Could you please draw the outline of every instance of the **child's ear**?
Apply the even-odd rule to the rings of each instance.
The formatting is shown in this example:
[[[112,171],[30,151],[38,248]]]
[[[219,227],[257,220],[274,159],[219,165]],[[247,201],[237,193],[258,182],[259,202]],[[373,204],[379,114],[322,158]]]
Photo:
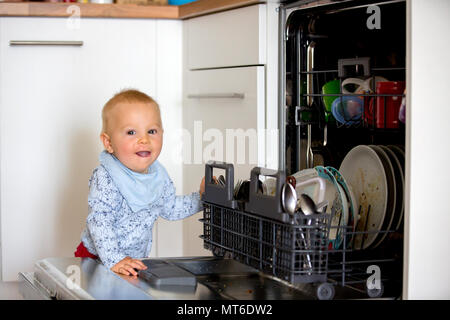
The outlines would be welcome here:
[[[109,136],[105,133],[103,132],[100,136],[100,138],[104,146],[104,147],[107,152],[112,153],[114,152],[111,144],[111,140]]]

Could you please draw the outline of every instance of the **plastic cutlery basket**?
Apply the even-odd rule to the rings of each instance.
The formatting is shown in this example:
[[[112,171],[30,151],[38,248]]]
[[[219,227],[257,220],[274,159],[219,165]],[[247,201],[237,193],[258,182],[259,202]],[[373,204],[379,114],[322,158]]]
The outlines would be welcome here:
[[[204,228],[202,237],[204,241],[204,247],[217,256],[229,256],[236,260],[256,268],[263,272],[294,284],[299,283],[315,283],[327,281],[328,253],[327,249],[331,219],[329,214],[322,213],[308,216],[298,213],[293,218],[281,210],[281,189],[285,181],[285,173],[256,167],[252,170],[251,175],[249,201],[240,206],[233,197],[234,181],[234,168],[232,164],[217,162],[208,162],[205,167],[205,192],[203,196],[204,215],[202,220]],[[275,197],[258,193],[258,181],[260,175],[271,176],[277,179]],[[215,183],[212,178],[213,168],[225,169],[226,181],[224,186]]]

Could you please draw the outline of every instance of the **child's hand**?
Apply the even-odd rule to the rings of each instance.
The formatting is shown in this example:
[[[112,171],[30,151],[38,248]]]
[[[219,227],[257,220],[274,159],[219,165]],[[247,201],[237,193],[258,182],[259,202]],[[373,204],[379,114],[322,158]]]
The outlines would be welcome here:
[[[203,177],[203,178],[200,185],[200,196],[202,196],[203,192],[204,194],[205,188],[205,177]],[[219,183],[216,177],[214,176],[213,175],[213,179],[216,184],[218,184]]]
[[[144,270],[148,268],[141,261],[137,259],[133,259],[130,257],[126,257],[120,261],[111,268],[112,271],[120,274],[136,276],[138,274],[135,269],[140,270]]]
[[[200,196],[202,196],[205,190],[205,177],[203,177],[203,178],[200,185],[200,189],[199,193],[200,191]]]

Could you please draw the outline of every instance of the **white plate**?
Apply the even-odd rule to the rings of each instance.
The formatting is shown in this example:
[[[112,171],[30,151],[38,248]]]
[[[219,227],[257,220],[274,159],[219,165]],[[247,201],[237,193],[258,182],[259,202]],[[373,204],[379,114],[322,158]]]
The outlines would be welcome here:
[[[338,184],[333,175],[325,168],[320,166],[313,168],[301,170],[300,172],[295,173],[296,182],[299,183],[313,178],[320,177],[324,179],[326,184],[324,201],[329,202],[325,212],[329,214],[334,213],[334,221],[332,221],[332,225],[337,226],[342,212],[342,204],[345,199],[345,192],[340,192]],[[306,194],[312,198],[316,204],[319,203],[319,193],[320,189],[318,184],[312,184],[299,188],[295,188],[299,199],[302,193]],[[341,236],[340,237],[341,232],[337,233],[337,228],[331,228],[329,236],[330,242],[333,247],[340,246],[343,240]],[[347,212],[343,218],[342,223],[347,219],[348,221],[348,207]]]
[[[370,147],[376,151],[379,157],[382,161],[385,169],[388,185],[388,199],[385,217],[380,231],[384,231],[381,233],[379,233],[377,238],[373,247],[374,248],[378,247],[384,240],[388,234],[386,231],[390,230],[391,227],[394,220],[397,198],[397,189],[395,179],[395,175],[394,168],[391,162],[389,157],[383,149],[379,146],[371,145]]]
[[[319,197],[320,189],[318,184],[312,184],[310,185],[304,186],[296,188],[297,198],[300,199],[302,193],[306,194],[311,197],[317,205],[320,201]],[[311,169],[305,169],[300,171],[296,173],[295,174],[296,183],[298,184],[305,181],[318,177],[318,173],[317,172],[314,168],[309,168]]]
[[[399,160],[393,151],[389,148],[385,146],[380,146],[386,153],[389,157],[394,168],[396,188],[397,192],[396,194],[397,198],[395,209],[395,213],[393,222],[389,229],[393,230],[397,230],[400,225],[402,217],[402,213],[404,209],[404,178],[401,164]]]
[[[388,195],[387,179],[383,164],[374,150],[367,146],[363,145],[359,145],[350,150],[342,162],[339,171],[343,176],[348,184],[351,186],[357,201],[361,207],[360,216],[356,230],[358,232],[363,232],[366,230],[370,232],[380,230],[383,222],[386,211]],[[362,233],[355,236],[354,249],[367,249],[375,240],[378,233],[367,233],[364,238]],[[370,204],[371,212],[367,221],[367,213]]]
[[[354,194],[353,190],[351,186],[347,184],[351,200],[352,205],[354,209],[354,215],[353,232],[357,231],[356,230],[356,227],[360,218],[359,213],[359,204]],[[352,240],[353,242],[353,239]]]
[[[404,151],[400,148],[396,146],[392,145],[388,145],[387,148],[392,151],[397,160],[397,164],[400,168],[401,180],[400,193],[401,207],[400,213],[399,211],[396,221],[394,221],[394,223],[393,227],[394,227],[396,231],[400,228],[404,213],[404,193],[405,179],[404,168],[405,156]]]
[[[350,189],[347,183],[344,178],[338,170],[333,167],[327,166],[328,171],[333,174],[335,178],[338,183],[342,188],[345,193],[347,201],[348,213],[347,226],[352,228],[347,230],[351,236],[348,236],[346,240],[347,242],[347,249],[351,245],[353,237],[356,226],[356,212],[357,208],[355,205],[355,201],[354,196],[350,193]]]
[[[349,220],[349,203],[347,200],[346,193],[343,187],[338,183],[337,182],[337,186],[341,195],[344,195],[344,199],[342,201],[342,209],[341,220],[340,222],[337,218],[336,222],[336,226],[339,226],[339,229],[337,238],[335,244],[334,249],[338,249],[343,245],[344,239],[344,234],[347,234],[346,230],[343,229],[348,226]],[[351,238],[347,237],[346,242],[346,246],[348,249],[348,242],[349,244]]]
[[[334,249],[338,249],[342,245],[343,239],[342,235],[343,231],[342,227],[347,226],[348,220],[348,206],[345,193],[343,189],[339,185],[334,177],[334,175],[323,166],[316,166],[315,169],[319,177],[323,178],[326,182],[326,186],[325,199],[329,204],[326,212],[332,214],[331,227],[329,236],[330,243]]]

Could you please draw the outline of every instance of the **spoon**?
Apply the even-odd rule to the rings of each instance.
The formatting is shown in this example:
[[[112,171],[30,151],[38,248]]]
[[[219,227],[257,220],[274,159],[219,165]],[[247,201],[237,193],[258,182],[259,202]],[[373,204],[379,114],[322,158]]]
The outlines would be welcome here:
[[[283,185],[281,198],[283,208],[286,212],[292,216],[295,214],[297,207],[297,196],[296,192],[294,188],[291,184],[287,183]]]
[[[219,184],[224,187],[226,186],[226,182],[224,176],[222,175],[220,175],[218,179]]]
[[[303,213],[307,216],[317,213],[317,209],[315,204],[311,197],[306,194],[302,194],[301,196],[300,203],[300,208]]]
[[[283,209],[293,217],[296,224],[299,225],[299,224],[294,214],[297,210],[297,195],[295,190],[293,186],[289,183],[284,183],[282,190],[282,203]],[[308,244],[301,228],[300,229],[300,234],[304,244],[305,249],[307,249]],[[306,257],[308,264],[309,269],[312,270],[312,265],[310,255],[306,253]],[[315,209],[315,204],[314,207]]]
[[[317,208],[314,202],[309,195],[305,194],[301,194],[300,204],[300,208],[303,213],[307,216],[312,215],[317,213]],[[310,231],[308,227],[307,231],[308,247],[311,243]],[[311,223],[311,219],[307,219],[307,226],[309,227]]]

